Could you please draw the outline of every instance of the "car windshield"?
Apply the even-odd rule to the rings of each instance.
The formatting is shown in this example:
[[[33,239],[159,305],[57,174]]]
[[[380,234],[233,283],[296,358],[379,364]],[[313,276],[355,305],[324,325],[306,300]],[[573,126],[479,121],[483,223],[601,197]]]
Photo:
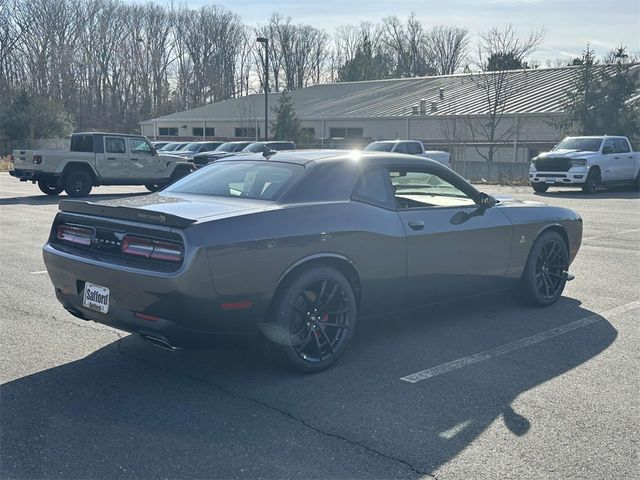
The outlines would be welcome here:
[[[594,152],[599,151],[602,140],[601,138],[567,138],[558,144],[553,150],[563,150],[561,149],[584,151],[592,151]]]
[[[172,143],[169,143],[160,148],[159,150],[164,151],[172,151],[176,149],[180,144],[175,142],[170,142]]]
[[[196,152],[199,151],[202,146],[202,144],[200,143],[191,143],[187,145],[183,150],[192,152]]]
[[[237,149],[239,144],[231,142],[226,142],[228,143],[224,143],[215,149],[215,151],[222,152],[235,152]],[[240,144],[243,145],[247,145],[245,144]]]
[[[264,151],[265,146],[264,144],[259,142],[254,142],[256,143],[252,143],[245,147],[242,151],[244,152],[259,153]]]
[[[243,161],[241,162],[221,162],[213,163],[181,179],[163,191],[169,193],[178,193],[267,200],[273,201],[278,199],[288,186],[303,173],[304,169],[303,165],[262,161]]]
[[[392,151],[394,144],[392,143],[379,142],[375,142],[370,144],[365,147],[364,151],[390,152]]]

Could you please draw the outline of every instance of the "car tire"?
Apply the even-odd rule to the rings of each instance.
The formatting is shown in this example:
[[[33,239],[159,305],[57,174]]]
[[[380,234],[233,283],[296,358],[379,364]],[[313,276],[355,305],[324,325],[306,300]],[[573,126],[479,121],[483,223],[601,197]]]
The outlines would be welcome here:
[[[41,191],[47,195],[54,196],[59,194],[63,191],[64,187],[56,183],[44,180],[38,180],[38,186]]]
[[[536,193],[543,193],[547,191],[549,187],[549,185],[541,183],[536,183],[532,182],[531,185],[533,189]]]
[[[588,174],[584,184],[582,187],[582,191],[587,194],[593,194],[597,193],[600,188],[601,182],[601,175],[599,169],[591,169]]]
[[[344,275],[335,269],[323,266],[316,266],[300,272],[286,282],[274,303],[268,323],[263,325],[262,330],[268,341],[269,350],[289,366],[304,373],[316,373],[324,370],[334,363],[343,353],[353,336],[357,317],[357,303],[351,285]]]
[[[557,231],[547,231],[538,237],[530,251],[526,265],[520,280],[519,291],[521,299],[528,304],[538,306],[547,306],[556,302],[560,297],[565,287],[569,262],[569,255],[567,246],[563,237]]]
[[[88,196],[92,189],[93,183],[93,179],[91,175],[84,170],[73,170],[64,176],[64,189],[68,196],[76,198]]]

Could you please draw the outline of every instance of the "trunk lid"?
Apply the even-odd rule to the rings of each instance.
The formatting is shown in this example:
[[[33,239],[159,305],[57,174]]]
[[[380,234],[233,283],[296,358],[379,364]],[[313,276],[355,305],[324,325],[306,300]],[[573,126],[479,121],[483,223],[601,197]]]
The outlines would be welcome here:
[[[95,202],[64,200],[60,202],[60,210],[65,212],[76,213],[140,222],[179,228],[185,228],[194,223],[252,213],[276,207],[274,202],[237,198],[158,192],[154,194]]]

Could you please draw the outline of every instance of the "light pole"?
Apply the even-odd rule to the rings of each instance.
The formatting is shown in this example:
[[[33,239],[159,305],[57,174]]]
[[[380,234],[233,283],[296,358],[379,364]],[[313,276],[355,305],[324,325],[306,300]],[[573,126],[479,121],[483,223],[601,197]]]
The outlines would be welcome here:
[[[265,67],[265,80],[264,84],[265,104],[265,114],[264,137],[265,141],[268,141],[268,104],[269,82],[269,77],[268,54],[268,39],[264,37],[259,37],[255,40],[258,42],[264,44],[265,50],[265,59],[264,63]]]

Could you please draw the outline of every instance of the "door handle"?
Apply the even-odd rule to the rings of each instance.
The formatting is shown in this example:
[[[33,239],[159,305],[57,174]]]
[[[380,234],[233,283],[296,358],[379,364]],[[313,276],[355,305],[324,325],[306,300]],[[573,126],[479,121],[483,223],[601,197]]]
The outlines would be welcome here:
[[[131,161],[137,161],[140,159],[136,158],[130,158]]]
[[[423,221],[409,221],[408,224],[410,228],[417,231],[417,230],[421,230],[423,229],[425,225]]]
[[[615,158],[614,156],[614,159],[618,159],[620,158],[616,156]]]
[[[114,157],[107,157],[107,160],[116,160],[116,158]]]

